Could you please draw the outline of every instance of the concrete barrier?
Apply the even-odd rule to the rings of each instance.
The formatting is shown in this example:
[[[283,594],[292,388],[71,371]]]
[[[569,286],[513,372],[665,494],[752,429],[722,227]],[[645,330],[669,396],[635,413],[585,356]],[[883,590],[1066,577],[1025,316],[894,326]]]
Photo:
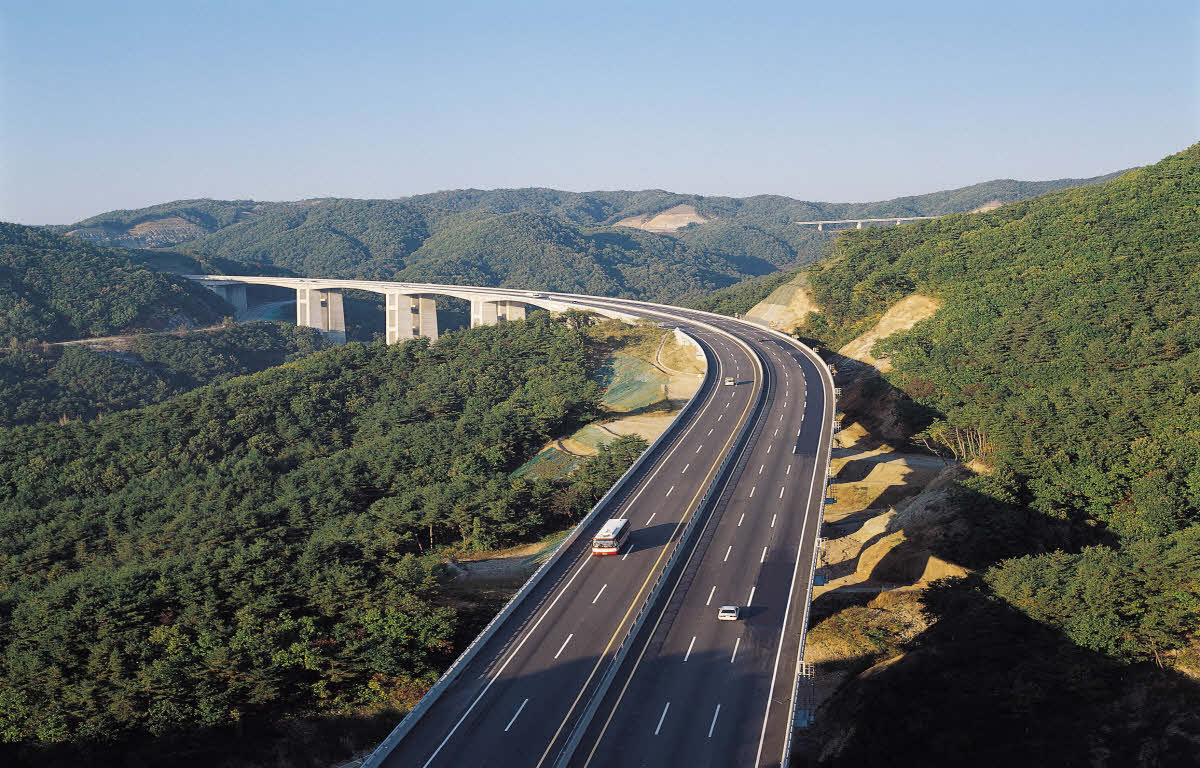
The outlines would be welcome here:
[[[377,768],[383,761],[457,678],[461,672],[474,658],[481,648],[516,610],[549,570],[554,566],[578,539],[581,533],[595,521],[598,515],[624,487],[650,457],[656,454],[666,441],[672,438],[685,421],[684,416],[694,411],[700,401],[700,396],[713,379],[715,366],[709,358],[702,384],[659,437],[645,450],[605,495],[558,546],[553,553],[466,648],[426,694],[364,761],[361,768]]]

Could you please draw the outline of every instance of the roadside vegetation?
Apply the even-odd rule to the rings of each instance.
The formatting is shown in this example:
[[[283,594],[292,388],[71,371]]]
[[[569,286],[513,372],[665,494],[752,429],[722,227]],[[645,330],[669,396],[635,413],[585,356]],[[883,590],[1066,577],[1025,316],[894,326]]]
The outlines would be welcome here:
[[[873,356],[889,359],[890,373],[852,385],[854,417],[917,450],[928,450],[969,465],[911,504],[898,509],[889,531],[903,528],[909,546],[972,571],[967,577],[937,580],[921,594],[922,618],[915,622],[882,599],[831,592],[816,601],[814,639],[837,651],[855,675],[824,705],[805,752],[812,762],[832,766],[873,764],[972,765],[1187,765],[1200,750],[1200,447],[1200,216],[1200,145],[1098,186],[1064,191],[981,214],[953,216],[898,228],[854,231],[836,239],[832,259],[810,270],[811,286],[820,308],[799,331],[836,349],[868,329],[898,300],[919,293],[940,304],[933,316],[875,344]]]
[[[476,329],[394,346],[351,344],[98,420],[0,429],[0,736],[8,762],[45,764],[319,765],[381,736],[431,683],[487,618],[487,611],[444,598],[442,563],[447,552],[481,551],[532,540],[568,526],[595,503],[646,445],[637,437],[620,437],[562,480],[515,478],[510,473],[553,436],[566,433],[598,415],[601,389],[591,378],[595,358],[582,316],[557,320],[538,312],[525,322]]]

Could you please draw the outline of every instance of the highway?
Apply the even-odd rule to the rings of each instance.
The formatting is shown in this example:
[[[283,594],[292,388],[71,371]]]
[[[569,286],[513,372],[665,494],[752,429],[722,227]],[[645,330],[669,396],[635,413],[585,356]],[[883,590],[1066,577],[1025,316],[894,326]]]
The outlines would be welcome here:
[[[712,374],[654,452],[488,640],[480,643],[475,656],[389,752],[381,747],[366,765],[421,766],[685,765],[690,766],[781,765],[801,634],[807,613],[809,581],[828,459],[831,381],[805,351],[785,337],[730,318],[638,302],[551,294],[579,305],[619,309],[681,326],[703,345]],[[590,535],[611,517],[629,517],[633,528],[628,549],[621,556],[592,557]],[[716,611],[723,604],[741,605],[744,617],[738,622],[717,622]],[[645,607],[646,615],[634,637],[626,637]],[[621,648],[623,662],[612,664]]]

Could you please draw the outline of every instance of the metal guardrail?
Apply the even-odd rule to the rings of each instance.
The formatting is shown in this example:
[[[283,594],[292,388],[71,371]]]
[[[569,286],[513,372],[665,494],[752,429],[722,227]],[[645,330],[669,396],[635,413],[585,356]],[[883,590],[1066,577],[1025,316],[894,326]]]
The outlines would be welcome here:
[[[633,645],[631,641],[640,632],[669,576],[678,564],[679,560],[688,549],[685,545],[695,532],[702,519],[707,519],[703,512],[723,490],[729,468],[741,459],[741,450],[752,432],[766,400],[767,387],[763,386],[759,393],[750,417],[745,421],[735,441],[723,460],[713,480],[678,540],[676,546],[614,655],[609,665],[554,763],[555,768],[566,768],[621,666]],[[756,349],[737,338],[738,343],[751,353],[760,369],[764,371],[764,361]]]
[[[628,483],[650,456],[655,455],[666,441],[674,438],[690,413],[697,407],[706,386],[715,379],[713,361],[708,359],[702,384],[679,412],[668,427],[634,462],[537,570],[473,640],[422,698],[364,761],[361,768],[377,768],[457,678],[504,621],[510,617],[533,589],[579,538],[581,532],[594,522],[597,516]]]
[[[804,611],[801,624],[801,634],[797,652],[796,667],[798,673],[792,696],[785,739],[785,749],[781,768],[788,768],[792,751],[798,703],[801,699],[798,695],[802,677],[799,673],[804,664],[803,660],[807,637],[808,619],[813,597],[814,584],[821,539],[819,535],[814,544]],[[836,423],[833,430],[829,434],[829,444],[825,457],[825,481],[822,486],[821,501],[817,523],[818,534],[823,525],[825,509],[828,498],[827,488],[830,481],[829,473],[833,434],[836,430]],[[827,365],[817,357],[816,364],[823,373],[822,377],[823,385],[828,380],[830,390],[841,392],[833,387],[833,381]],[[818,455],[815,460],[820,461],[820,444],[818,440]],[[816,716],[812,711],[810,720]],[[826,403],[827,411],[831,404]]]

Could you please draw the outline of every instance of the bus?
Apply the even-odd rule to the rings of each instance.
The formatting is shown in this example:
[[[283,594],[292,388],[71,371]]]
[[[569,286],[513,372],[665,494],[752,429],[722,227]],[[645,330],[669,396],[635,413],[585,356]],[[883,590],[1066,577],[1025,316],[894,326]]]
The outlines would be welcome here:
[[[610,519],[602,527],[592,541],[592,555],[613,555],[618,554],[628,538],[630,528],[628,519]]]

